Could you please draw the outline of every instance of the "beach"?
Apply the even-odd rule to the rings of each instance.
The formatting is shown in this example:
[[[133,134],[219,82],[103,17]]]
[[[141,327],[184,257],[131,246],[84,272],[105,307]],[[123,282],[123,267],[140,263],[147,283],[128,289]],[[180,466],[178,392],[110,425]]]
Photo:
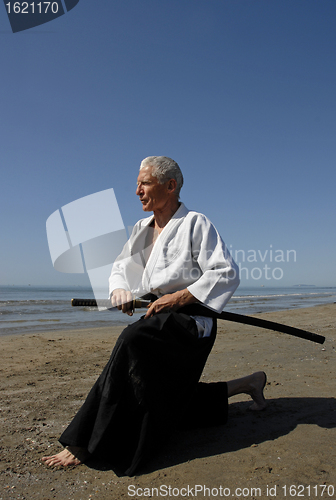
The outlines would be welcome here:
[[[268,403],[266,410],[256,413],[249,411],[250,398],[241,394],[230,399],[229,420],[226,426],[176,432],[161,450],[132,477],[119,477],[104,463],[90,462],[71,469],[50,469],[42,463],[41,456],[55,454],[62,449],[58,438],[80,406],[108,359],[123,325],[0,336],[2,354],[0,419],[1,423],[0,499],[78,499],[108,500],[134,498],[243,498],[249,499],[298,497],[305,498],[336,498],[336,390],[335,379],[336,357],[336,328],[335,321],[336,303],[317,306],[263,313],[255,316],[311,331],[327,337],[323,345],[276,332],[220,320],[215,345],[206,365],[201,380],[206,382],[233,379],[260,370],[266,371],[268,379],[265,392]]]

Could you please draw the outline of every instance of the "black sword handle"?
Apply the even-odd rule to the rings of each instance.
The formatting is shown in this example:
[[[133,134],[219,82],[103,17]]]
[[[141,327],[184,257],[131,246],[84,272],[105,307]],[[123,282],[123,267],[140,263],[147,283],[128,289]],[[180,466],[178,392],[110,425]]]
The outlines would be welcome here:
[[[111,305],[111,301],[108,299],[82,299],[74,298],[70,300],[73,307],[105,307],[108,309],[115,309],[115,307]],[[139,308],[147,307],[147,305],[151,302],[139,299],[133,299],[133,304],[132,309]]]

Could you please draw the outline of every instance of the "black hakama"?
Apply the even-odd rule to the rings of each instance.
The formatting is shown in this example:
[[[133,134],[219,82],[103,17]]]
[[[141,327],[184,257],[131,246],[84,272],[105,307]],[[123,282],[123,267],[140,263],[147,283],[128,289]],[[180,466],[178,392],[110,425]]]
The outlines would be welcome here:
[[[117,340],[109,361],[80,409],[59,440],[63,446],[77,446],[85,448],[92,454],[106,459],[119,474],[131,476],[155,445],[159,445],[174,427],[179,424],[194,426],[218,425],[227,422],[227,386],[225,382],[206,384],[198,382],[216,337],[216,320],[210,337],[199,338],[195,321],[187,315],[182,313],[171,312],[159,314],[147,319],[142,318],[126,328]]]

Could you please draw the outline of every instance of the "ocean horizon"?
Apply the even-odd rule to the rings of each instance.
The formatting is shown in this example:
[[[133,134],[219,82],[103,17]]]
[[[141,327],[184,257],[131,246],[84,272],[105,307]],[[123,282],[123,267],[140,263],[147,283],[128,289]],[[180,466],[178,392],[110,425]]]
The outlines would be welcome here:
[[[0,335],[32,333],[44,331],[58,331],[74,329],[92,328],[121,325],[126,325],[139,319],[144,313],[144,309],[137,310],[131,318],[117,310],[98,311],[95,307],[71,307],[71,298],[95,298],[91,288],[78,286],[73,287],[25,286],[6,285],[0,287]],[[249,287],[243,286],[239,287],[226,307],[225,311],[248,315],[259,313],[307,307],[336,302],[336,287],[321,287],[309,285],[297,285],[289,287]]]

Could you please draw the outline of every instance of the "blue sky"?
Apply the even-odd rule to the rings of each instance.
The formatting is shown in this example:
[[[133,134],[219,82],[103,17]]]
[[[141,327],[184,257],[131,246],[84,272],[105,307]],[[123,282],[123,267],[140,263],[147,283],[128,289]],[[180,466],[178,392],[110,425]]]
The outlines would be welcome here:
[[[144,215],[135,193],[136,181],[140,160],[149,155],[169,155],[179,163],[186,180],[180,196],[189,208],[205,213],[217,227],[233,254],[238,251],[245,286],[286,286],[300,283],[335,286],[336,86],[336,4],[334,0],[146,0],[100,1],[81,0],[74,9],[50,23],[16,34],[11,32],[5,8],[0,9],[1,70],[0,133],[1,186],[0,191],[1,251],[0,284],[32,284],[65,285],[89,283],[86,276],[60,273],[53,269],[48,248],[45,225],[47,218],[62,206],[84,196],[113,187],[125,225],[132,225]],[[270,250],[284,252],[284,262],[270,261]],[[244,263],[241,256],[252,256],[255,251],[256,260]],[[286,262],[287,250],[295,250],[295,263],[292,254]],[[264,265],[269,267],[267,280]]]

